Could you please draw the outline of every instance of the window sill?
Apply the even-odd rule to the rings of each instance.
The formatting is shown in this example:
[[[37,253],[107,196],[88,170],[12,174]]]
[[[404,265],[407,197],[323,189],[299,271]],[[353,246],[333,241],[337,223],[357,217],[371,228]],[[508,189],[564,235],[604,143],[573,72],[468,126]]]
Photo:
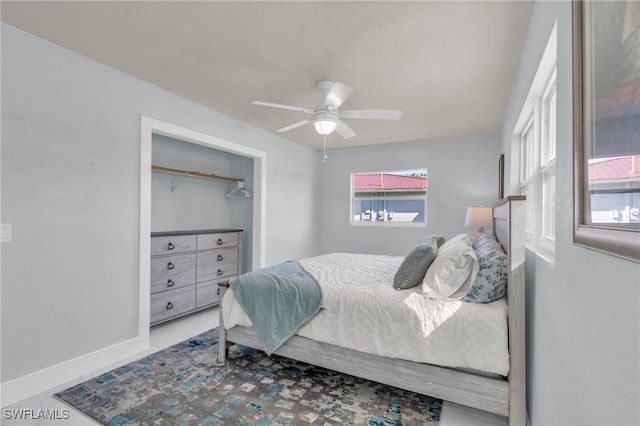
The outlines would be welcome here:
[[[548,263],[553,266],[555,263],[555,252],[554,252],[539,245],[527,244],[524,246],[529,250],[535,254],[544,261]]]
[[[426,228],[427,224],[425,223],[403,222],[395,222],[397,223],[389,222],[384,222],[380,221],[380,222],[375,221],[371,222],[367,221],[360,221],[358,222],[351,222],[349,225],[357,227],[395,227],[418,228]]]

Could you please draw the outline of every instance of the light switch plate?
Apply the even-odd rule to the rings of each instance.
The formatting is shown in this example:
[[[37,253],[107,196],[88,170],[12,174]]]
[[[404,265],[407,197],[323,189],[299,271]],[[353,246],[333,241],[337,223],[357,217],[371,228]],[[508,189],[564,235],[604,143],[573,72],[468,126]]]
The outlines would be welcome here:
[[[0,243],[6,243],[11,242],[12,234],[12,225],[9,223],[1,223],[0,226]]]

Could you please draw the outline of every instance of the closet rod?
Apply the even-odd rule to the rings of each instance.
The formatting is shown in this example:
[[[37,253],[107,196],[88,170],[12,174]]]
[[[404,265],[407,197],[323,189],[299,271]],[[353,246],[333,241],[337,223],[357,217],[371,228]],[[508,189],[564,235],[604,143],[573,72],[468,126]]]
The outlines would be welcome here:
[[[156,165],[152,165],[152,171],[182,176],[199,178],[222,181],[227,182],[243,182],[245,179],[239,178],[222,176],[214,174],[208,174],[200,172],[195,171],[191,171],[179,169],[163,166]]]

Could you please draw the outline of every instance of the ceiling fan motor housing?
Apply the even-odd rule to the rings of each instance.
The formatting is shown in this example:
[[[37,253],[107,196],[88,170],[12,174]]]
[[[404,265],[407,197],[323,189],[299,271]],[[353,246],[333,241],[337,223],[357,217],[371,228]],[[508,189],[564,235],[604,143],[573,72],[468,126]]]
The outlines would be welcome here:
[[[337,110],[330,108],[321,108],[315,109],[312,115],[312,120],[314,123],[320,121],[326,121],[337,122],[339,118],[339,113]]]

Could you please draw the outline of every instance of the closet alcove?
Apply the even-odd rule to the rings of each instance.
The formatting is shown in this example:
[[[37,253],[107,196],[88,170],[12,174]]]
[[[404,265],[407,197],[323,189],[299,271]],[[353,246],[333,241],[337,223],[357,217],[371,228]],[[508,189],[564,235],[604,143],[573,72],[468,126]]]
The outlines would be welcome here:
[[[227,243],[220,247],[222,255],[217,255],[219,260],[225,257],[217,271],[223,280],[227,273],[222,271],[235,265],[225,265],[231,253],[238,258],[238,266],[241,270],[230,272],[234,275],[246,271],[252,263],[252,241],[253,205],[251,197],[237,197],[238,183],[245,188],[247,194],[252,194],[254,159],[158,134],[152,134],[151,220],[152,264],[151,324],[157,323],[183,315],[192,309],[186,306],[194,303],[197,311],[199,295],[179,295],[190,291],[179,280],[187,276],[186,281],[196,280],[189,275],[197,268],[199,276],[205,264],[196,266],[195,258],[203,262],[208,252],[190,253],[196,250],[196,233],[198,241],[213,238],[219,241],[239,237],[240,241],[231,245],[238,246],[238,250],[234,247],[226,248]],[[176,248],[171,252],[160,251],[159,241],[168,238],[185,239],[184,234],[193,234],[193,247],[181,250],[192,254],[166,257],[174,252],[181,251]],[[194,260],[194,265],[181,265],[178,261],[183,257]],[[204,292],[204,284],[199,282],[193,288]],[[159,276],[169,283],[167,288],[158,282]],[[206,287],[218,287],[210,280]],[[169,241],[169,248],[180,246]],[[177,275],[166,279],[164,273]],[[170,270],[164,271],[164,262]]]

